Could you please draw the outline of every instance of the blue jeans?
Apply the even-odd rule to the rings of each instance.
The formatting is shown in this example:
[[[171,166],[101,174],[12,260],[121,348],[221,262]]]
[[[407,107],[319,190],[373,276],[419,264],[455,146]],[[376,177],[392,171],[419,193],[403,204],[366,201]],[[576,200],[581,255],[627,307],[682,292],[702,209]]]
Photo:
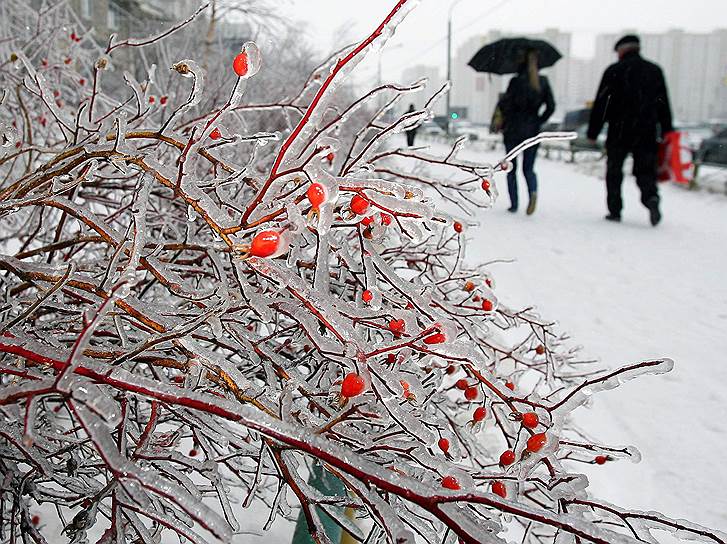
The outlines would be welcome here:
[[[537,177],[534,171],[534,166],[539,145],[526,149],[521,155],[523,163],[522,168],[527,185],[529,194],[537,191]],[[518,208],[518,197],[517,178],[516,174],[517,168],[517,159],[513,159],[513,169],[507,174],[508,188],[512,208]],[[508,152],[522,142],[505,141],[505,145]]]

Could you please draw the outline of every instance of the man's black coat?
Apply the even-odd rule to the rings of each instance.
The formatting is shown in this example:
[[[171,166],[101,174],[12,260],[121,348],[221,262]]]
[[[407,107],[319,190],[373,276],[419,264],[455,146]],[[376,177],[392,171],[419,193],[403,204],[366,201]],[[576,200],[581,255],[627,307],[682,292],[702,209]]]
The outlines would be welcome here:
[[[608,121],[607,147],[629,148],[657,146],[658,126],[662,135],[672,130],[672,116],[664,77],[660,67],[642,58],[637,51],[626,53],[622,59],[608,67],[603,76],[592,111],[587,135],[591,139],[596,139],[604,124]]]

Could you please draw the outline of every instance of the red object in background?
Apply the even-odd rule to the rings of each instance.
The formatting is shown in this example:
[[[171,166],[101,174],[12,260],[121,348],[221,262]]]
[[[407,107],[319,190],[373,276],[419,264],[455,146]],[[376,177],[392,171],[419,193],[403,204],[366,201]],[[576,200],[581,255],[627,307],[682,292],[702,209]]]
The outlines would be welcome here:
[[[658,151],[658,181],[673,181],[679,183],[688,183],[692,180],[693,172],[693,164],[691,160],[691,151],[686,147],[681,145],[681,132],[673,131],[664,135],[663,141],[660,143]]]

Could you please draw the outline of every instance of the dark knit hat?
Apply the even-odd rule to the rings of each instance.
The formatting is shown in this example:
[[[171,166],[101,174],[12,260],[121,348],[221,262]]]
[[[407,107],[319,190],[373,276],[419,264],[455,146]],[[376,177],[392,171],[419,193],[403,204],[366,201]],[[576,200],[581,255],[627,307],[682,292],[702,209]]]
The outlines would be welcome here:
[[[614,51],[618,50],[618,48],[624,45],[640,45],[640,39],[635,35],[630,34],[624,36],[617,41],[614,46]]]

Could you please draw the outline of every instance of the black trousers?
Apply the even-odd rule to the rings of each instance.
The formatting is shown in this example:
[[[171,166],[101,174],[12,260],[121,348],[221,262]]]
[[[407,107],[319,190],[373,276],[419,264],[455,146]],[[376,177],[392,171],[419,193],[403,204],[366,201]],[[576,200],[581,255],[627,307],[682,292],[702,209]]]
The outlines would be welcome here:
[[[614,215],[619,215],[623,206],[621,192],[621,188],[623,180],[623,165],[626,157],[629,153],[633,155],[633,173],[641,193],[641,202],[647,207],[654,202],[659,203],[659,198],[657,184],[657,144],[649,145],[628,146],[608,143],[607,148],[607,171],[606,175],[607,203],[609,212]]]
[[[406,131],[407,145],[408,146],[410,147],[414,145],[415,138],[416,134],[416,130],[408,130],[410,131]]]

